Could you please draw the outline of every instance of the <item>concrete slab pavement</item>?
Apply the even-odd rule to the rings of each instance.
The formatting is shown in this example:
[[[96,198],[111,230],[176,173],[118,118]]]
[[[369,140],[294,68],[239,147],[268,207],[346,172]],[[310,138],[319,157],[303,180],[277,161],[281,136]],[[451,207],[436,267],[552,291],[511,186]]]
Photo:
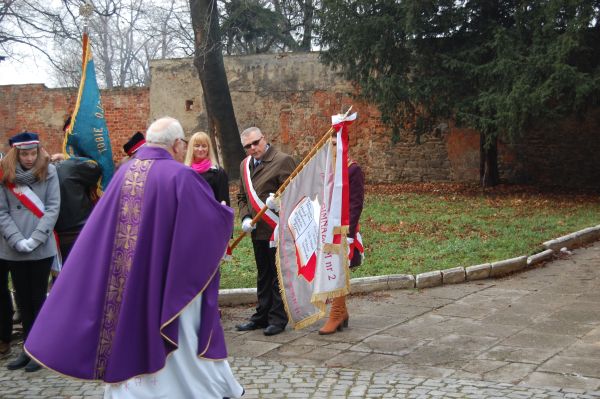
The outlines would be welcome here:
[[[246,398],[430,398],[439,397],[462,398],[600,398],[600,242],[588,247],[577,249],[569,256],[505,278],[480,280],[419,290],[382,291],[351,296],[348,300],[350,327],[329,337],[316,334],[322,322],[302,331],[287,330],[278,336],[266,337],[260,331],[236,332],[233,325],[244,321],[252,312],[252,306],[223,307],[223,318],[233,370],[247,390]],[[102,397],[102,387],[98,384],[76,381],[45,371],[30,373],[6,371],[4,358],[0,363],[0,398],[50,397]]]

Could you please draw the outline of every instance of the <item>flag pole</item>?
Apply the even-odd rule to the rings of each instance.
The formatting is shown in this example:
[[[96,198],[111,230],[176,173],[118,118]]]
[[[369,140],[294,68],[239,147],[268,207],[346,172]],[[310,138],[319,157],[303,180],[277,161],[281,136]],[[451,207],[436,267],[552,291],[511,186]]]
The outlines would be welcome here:
[[[79,7],[79,13],[83,18],[83,24],[82,47],[82,66],[86,61],[87,50],[88,38],[88,32],[89,22],[90,18],[93,13],[93,5],[89,1],[85,1],[87,2]]]
[[[324,144],[330,137],[330,136],[334,131],[333,127],[330,128],[321,138],[317,143],[309,152],[302,161],[281,185],[275,193],[275,197],[279,197],[292,180],[295,178],[314,155]],[[259,221],[262,216],[269,208],[265,205],[256,215],[251,222],[253,226]],[[233,251],[245,236],[247,232],[242,232],[230,246],[230,250]],[[344,118],[347,117],[352,108],[352,104],[344,114]]]
[[[79,14],[83,19],[82,48],[82,62],[81,66],[82,76],[82,80],[84,74],[86,62],[88,45],[88,31],[89,21],[94,9],[93,5],[88,0],[79,7]],[[66,129],[64,129],[63,149],[63,153],[67,159],[68,158],[67,147],[68,138],[72,131],[75,121],[77,113],[78,103],[70,114],[70,122]],[[82,86],[81,81],[78,90],[77,102],[78,102],[81,97]]]
[[[87,1],[79,7],[79,14],[83,19],[82,48],[82,64],[81,69],[83,78],[85,69],[89,37],[88,39],[88,31],[89,21],[94,9],[93,5],[88,1]],[[72,134],[72,130],[75,123],[78,105],[77,103],[70,116],[70,122],[66,129],[64,129],[63,149],[63,153],[67,159],[69,156],[66,149],[69,135]],[[82,87],[81,82],[78,91],[77,102],[81,96]]]

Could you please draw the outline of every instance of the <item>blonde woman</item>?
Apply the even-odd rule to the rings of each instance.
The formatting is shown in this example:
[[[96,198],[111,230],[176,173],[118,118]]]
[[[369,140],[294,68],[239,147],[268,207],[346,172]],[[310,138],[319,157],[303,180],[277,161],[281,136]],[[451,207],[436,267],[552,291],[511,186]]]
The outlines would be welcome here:
[[[229,206],[230,204],[228,176],[223,168],[219,166],[211,142],[210,138],[206,132],[195,132],[192,136],[189,142],[185,160],[185,164],[189,166],[203,177],[211,187],[213,191],[216,200]]]
[[[55,166],[49,163],[49,156],[43,148],[36,133],[22,132],[11,138],[9,142],[12,148],[1,161],[2,176],[0,190],[0,232],[3,238],[0,242],[0,259],[7,264],[11,274],[24,332],[24,342],[27,337],[46,297],[49,277],[53,259],[58,252],[53,231],[60,210],[60,190]],[[7,364],[9,371],[25,367],[26,372],[36,371],[41,367],[23,351],[17,358]]]

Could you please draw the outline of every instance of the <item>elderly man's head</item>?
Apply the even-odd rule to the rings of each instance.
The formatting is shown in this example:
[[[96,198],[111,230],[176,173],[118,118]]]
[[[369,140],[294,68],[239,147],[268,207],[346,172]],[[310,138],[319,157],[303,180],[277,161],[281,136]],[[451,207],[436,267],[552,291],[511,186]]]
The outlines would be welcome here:
[[[165,147],[173,156],[178,161],[183,162],[187,148],[187,144],[182,126],[179,121],[171,117],[162,117],[151,124],[147,130],[146,135],[146,144]]]

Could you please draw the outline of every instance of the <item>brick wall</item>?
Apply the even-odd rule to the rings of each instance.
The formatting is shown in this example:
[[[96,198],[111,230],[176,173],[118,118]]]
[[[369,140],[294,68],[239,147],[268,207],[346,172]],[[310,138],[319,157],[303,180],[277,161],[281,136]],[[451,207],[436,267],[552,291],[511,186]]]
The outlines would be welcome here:
[[[50,153],[61,152],[64,135],[62,128],[75,103],[77,94],[77,89],[49,89],[39,83],[29,85],[16,85],[0,86],[0,150],[6,151],[8,138],[17,133],[26,130],[39,133],[41,141]],[[121,159],[123,155],[122,146],[136,130],[146,131],[149,112],[149,88],[130,88],[125,89],[102,90],[102,100],[105,111],[105,116],[110,134],[113,153],[115,160]]]
[[[511,174],[507,177],[516,182],[582,187],[600,188],[600,109],[594,109],[583,115],[574,115],[562,121],[549,121],[529,129],[525,138],[516,142],[512,149],[514,157],[504,161],[511,164]]]
[[[402,131],[398,141],[392,142],[390,129],[383,125],[374,106],[353,98],[354,88],[334,71],[320,64],[316,53],[295,53],[225,57],[225,64],[237,121],[240,131],[249,126],[259,126],[271,142],[300,160],[329,128],[331,114],[345,111],[351,103],[360,116],[351,128],[351,155],[363,166],[368,182],[466,181],[477,182],[479,178],[479,135],[475,131],[458,128],[448,122],[448,127],[422,136],[419,144],[412,133]],[[532,128],[524,138],[510,145],[501,141],[499,145],[499,166],[501,178],[508,182],[538,183],[569,186],[597,186],[600,179],[600,108],[583,116],[575,116],[560,123],[549,123]],[[152,80],[150,88],[132,88],[101,91],[115,159],[122,158],[122,144],[137,130],[144,131],[151,120],[167,114],[181,120],[187,134],[207,129],[201,86],[191,59],[153,61],[151,65]],[[76,89],[49,89],[42,85],[22,85],[18,86],[0,86],[0,147],[6,143],[8,136],[25,129],[39,132],[50,152],[60,151],[63,136],[62,125],[75,100]]]

